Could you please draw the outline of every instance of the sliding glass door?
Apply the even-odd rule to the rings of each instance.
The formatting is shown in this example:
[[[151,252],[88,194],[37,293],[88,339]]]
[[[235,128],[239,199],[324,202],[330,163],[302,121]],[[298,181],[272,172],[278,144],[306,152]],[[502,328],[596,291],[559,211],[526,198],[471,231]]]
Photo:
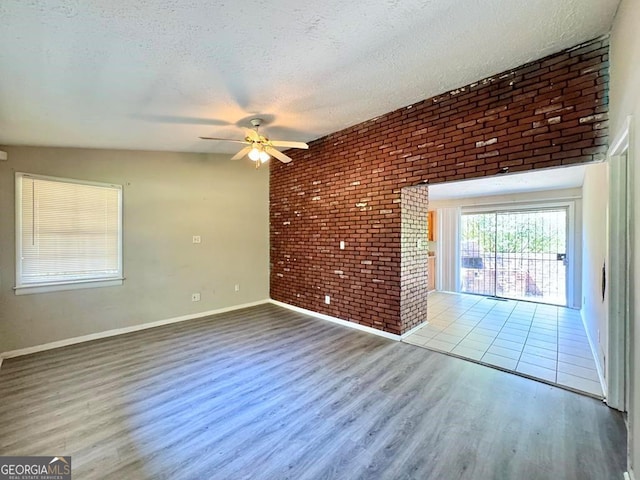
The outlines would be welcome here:
[[[546,208],[545,209],[500,211],[473,213],[462,213],[461,218],[460,241],[460,275],[462,292],[514,299],[528,300],[567,306],[567,208]]]

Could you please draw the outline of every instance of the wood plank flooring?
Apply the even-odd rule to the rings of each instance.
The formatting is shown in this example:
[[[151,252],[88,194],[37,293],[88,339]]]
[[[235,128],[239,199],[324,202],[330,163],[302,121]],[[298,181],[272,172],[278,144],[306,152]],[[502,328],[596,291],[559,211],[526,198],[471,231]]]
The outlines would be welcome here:
[[[488,479],[592,479],[597,480],[622,479],[626,452],[625,428],[621,416],[597,400],[407,344],[392,341],[301,315],[272,305],[266,305],[3,361],[0,371],[0,455],[72,455],[73,479]]]

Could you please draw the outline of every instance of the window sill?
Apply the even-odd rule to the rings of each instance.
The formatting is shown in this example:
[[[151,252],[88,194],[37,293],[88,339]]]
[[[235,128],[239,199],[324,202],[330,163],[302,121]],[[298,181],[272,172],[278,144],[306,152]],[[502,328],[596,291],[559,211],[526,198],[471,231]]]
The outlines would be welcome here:
[[[43,284],[23,285],[14,287],[15,295],[22,295],[31,294],[80,289],[104,287],[117,286],[122,285],[124,278],[87,280],[71,282]]]

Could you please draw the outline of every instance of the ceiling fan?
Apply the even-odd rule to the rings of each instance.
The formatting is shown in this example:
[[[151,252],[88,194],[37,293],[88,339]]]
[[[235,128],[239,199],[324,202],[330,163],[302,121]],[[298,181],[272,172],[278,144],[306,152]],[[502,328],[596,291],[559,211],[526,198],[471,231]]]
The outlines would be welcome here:
[[[258,132],[263,120],[259,118],[255,118],[250,121],[254,128],[252,129],[245,129],[246,135],[244,140],[240,140],[210,137],[199,137],[200,139],[209,140],[225,141],[246,144],[239,152],[232,157],[232,160],[237,160],[247,155],[251,160],[255,162],[257,168],[263,163],[269,160],[271,155],[284,163],[290,163],[292,159],[274,147],[309,149],[309,146],[303,142],[271,140]]]

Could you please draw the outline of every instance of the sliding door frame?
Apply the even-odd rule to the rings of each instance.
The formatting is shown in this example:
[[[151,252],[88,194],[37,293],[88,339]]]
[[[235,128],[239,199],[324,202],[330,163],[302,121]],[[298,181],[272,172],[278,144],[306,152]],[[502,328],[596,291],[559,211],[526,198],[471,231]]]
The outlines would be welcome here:
[[[566,270],[565,286],[566,300],[567,307],[572,308],[580,308],[580,290],[577,286],[576,281],[581,279],[581,258],[576,258],[581,249],[579,240],[580,236],[581,223],[579,221],[581,215],[576,215],[576,210],[581,206],[576,199],[565,200],[533,202],[505,204],[500,204],[464,207],[461,210],[461,214],[519,212],[536,211],[548,209],[566,209],[567,213],[566,220],[567,235],[566,242],[568,260]]]

